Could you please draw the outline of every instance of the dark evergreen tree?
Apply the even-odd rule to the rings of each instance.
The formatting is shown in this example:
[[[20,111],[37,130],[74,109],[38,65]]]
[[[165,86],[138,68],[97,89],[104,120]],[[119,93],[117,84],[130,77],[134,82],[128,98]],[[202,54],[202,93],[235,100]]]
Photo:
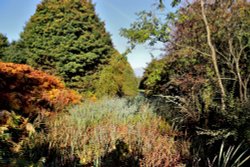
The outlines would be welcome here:
[[[6,62],[11,62],[21,64],[25,64],[27,60],[27,58],[24,53],[26,49],[24,47],[22,42],[18,41],[15,41],[11,42],[9,46],[4,50],[4,56],[2,58],[3,61]]]
[[[0,34],[0,59],[2,59],[4,55],[4,53],[6,49],[9,45],[8,38],[6,36],[1,33]]]
[[[37,7],[36,13],[31,18],[24,29],[20,41],[24,48],[23,53],[26,57],[21,61],[25,60],[27,64],[45,71],[61,76],[69,87],[82,91],[90,90],[91,92],[95,90],[93,80],[98,79],[97,73],[106,65],[108,64],[111,56],[115,51],[109,33],[106,32],[104,24],[95,13],[94,6],[91,1],[87,0],[44,0]]]

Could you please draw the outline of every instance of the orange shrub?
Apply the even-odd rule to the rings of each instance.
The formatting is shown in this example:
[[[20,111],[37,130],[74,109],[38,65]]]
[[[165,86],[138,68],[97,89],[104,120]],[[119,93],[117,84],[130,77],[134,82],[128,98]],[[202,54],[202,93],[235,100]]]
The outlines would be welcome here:
[[[27,65],[16,64],[12,63],[6,63],[0,62],[0,110],[2,109],[18,111],[28,115],[43,111],[60,111],[66,106],[72,104],[78,103],[80,100],[80,95],[73,91],[69,89],[65,88],[64,84],[56,77],[50,75],[38,70],[35,70],[31,67]]]

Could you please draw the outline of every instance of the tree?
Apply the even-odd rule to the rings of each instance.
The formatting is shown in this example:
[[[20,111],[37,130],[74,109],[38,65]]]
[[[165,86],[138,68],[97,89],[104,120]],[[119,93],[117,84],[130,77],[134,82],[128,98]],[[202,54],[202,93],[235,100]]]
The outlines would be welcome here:
[[[118,97],[127,96],[135,96],[137,93],[137,89],[138,85],[137,80],[132,69],[130,65],[127,61],[125,57],[121,56],[116,50],[110,58],[109,65],[105,66],[100,72],[99,76],[100,76],[96,82],[96,92],[97,96],[101,96],[104,94],[110,96],[120,96]]]
[[[164,97],[164,101],[168,102],[162,113],[170,120],[175,119],[180,121],[174,122],[187,129],[190,134],[194,134],[193,143],[195,147],[208,143],[201,150],[206,156],[215,150],[214,144],[221,140],[227,140],[229,144],[236,143],[249,138],[249,126],[245,124],[245,120],[249,120],[249,111],[248,107],[250,91],[249,90],[250,86],[249,82],[250,78],[250,60],[249,56],[250,46],[250,38],[249,34],[250,30],[250,3],[242,1],[233,1],[226,3],[226,1],[211,1],[197,0],[178,8],[177,12],[168,14],[166,18],[162,19],[163,23],[159,25],[159,21],[155,22],[153,20],[162,18],[155,15],[145,15],[132,24],[131,29],[124,29],[122,33],[134,44],[154,41],[160,35],[153,31],[159,32],[162,37],[159,41],[165,43],[166,54],[158,60],[150,63],[145,72],[140,85],[147,91],[152,92],[151,95]],[[151,35],[146,38],[139,33],[141,29]],[[166,31],[158,31],[162,26],[167,24]],[[202,131],[197,130],[191,127],[199,127]],[[213,149],[208,149],[209,145]],[[165,109],[169,106],[170,110]]]
[[[25,63],[37,68],[59,76],[65,81],[67,86],[82,92],[96,92],[96,86],[95,81],[99,79],[101,71],[110,65],[110,59],[115,51],[113,46],[110,35],[106,32],[104,24],[95,13],[94,6],[91,1],[87,0],[44,0],[38,6],[35,14],[33,15],[21,34],[20,40],[12,44],[8,51],[5,61],[9,61],[17,63]],[[119,57],[119,53],[114,55]],[[127,66],[131,71],[131,67]]]
[[[220,89],[221,91],[221,97],[222,111],[224,111],[226,106],[225,105],[225,101],[226,93],[222,82],[221,75],[219,70],[216,50],[213,44],[212,38],[211,35],[210,25],[209,25],[205,11],[205,6],[204,8],[205,3],[204,0],[200,0],[200,2],[202,14],[203,21],[205,25],[207,34],[207,42],[210,48],[211,54],[211,56],[215,72],[217,77],[217,81]]]
[[[214,1],[196,0],[184,6],[180,7],[176,13],[170,14],[164,23],[167,22],[170,32],[167,30],[161,34],[166,37],[160,39],[168,39],[165,43],[166,54],[158,60],[150,63],[145,72],[140,85],[147,91],[151,91],[154,96],[159,96],[164,98],[164,109],[158,112],[172,122],[173,119],[175,124],[187,131],[192,141],[191,150],[199,155],[201,159],[198,166],[203,166],[207,163],[206,158],[215,153],[216,145],[224,139],[228,145],[238,144],[243,141],[247,141],[249,137],[249,125],[245,122],[249,122],[249,99],[250,59],[249,55],[250,47],[250,38],[249,34],[250,30],[250,3],[246,1]],[[148,15],[146,20],[141,18],[129,28],[122,32],[134,43],[149,42],[157,38],[147,26],[156,27],[154,30],[163,25],[154,24],[152,15]],[[141,29],[151,35],[149,38],[131,38],[132,32],[134,37],[142,37],[133,30]],[[249,141],[245,143],[249,148]]]
[[[221,61],[225,62],[224,64],[228,69],[232,76],[232,78],[237,85],[240,102],[244,103],[248,101],[249,91],[249,80],[250,76],[249,71],[249,58],[248,60],[249,54],[250,45],[249,41],[250,39],[249,28],[250,20],[248,19],[250,15],[249,9],[250,5],[249,2],[240,2],[236,4],[232,4],[230,9],[231,11],[228,17],[229,19],[226,29],[224,33],[224,37],[222,38],[220,43],[225,44],[217,46],[217,53],[221,56]]]
[[[10,43],[9,47],[5,49],[4,55],[2,59],[5,62],[11,62],[21,64],[25,64],[27,60],[27,57],[25,55],[25,50],[26,50],[23,45],[24,44],[19,41],[14,41]]]
[[[36,13],[31,18],[25,27],[21,35],[20,43],[24,48],[23,53],[27,64],[42,70],[58,75],[63,78],[67,85],[72,88],[82,91],[94,91],[93,79],[94,80],[98,79],[97,73],[102,70],[103,66],[108,65],[111,56],[115,50],[112,43],[110,35],[106,32],[104,24],[95,13],[94,6],[89,0],[44,0],[37,7]]]
[[[225,110],[226,104],[228,100],[229,94],[233,95],[235,99],[239,98],[241,103],[243,103],[247,101],[249,94],[248,88],[249,77],[246,72],[249,66],[246,58],[248,54],[249,45],[248,38],[249,31],[246,25],[249,25],[247,8],[249,3],[242,1],[199,1],[197,0],[184,7],[179,8],[177,12],[168,14],[167,15],[166,19],[162,19],[153,14],[154,12],[145,12],[143,13],[151,13],[143,16],[140,14],[137,22],[133,23],[130,29],[123,29],[121,34],[129,39],[130,43],[134,44],[147,42],[151,43],[157,41],[165,43],[167,52],[166,56],[177,57],[178,55],[179,62],[189,55],[189,58],[184,61],[192,62],[194,59],[207,69],[206,76],[203,74],[205,78],[215,82],[217,84],[213,91],[220,90],[220,96],[215,97],[221,99],[221,109]],[[138,32],[143,31],[151,35],[145,36]],[[173,5],[177,5],[180,1],[176,1]],[[197,55],[195,59],[194,55]]]
[[[2,59],[4,55],[4,53],[6,49],[9,45],[8,38],[6,36],[1,33],[0,34],[0,59]]]

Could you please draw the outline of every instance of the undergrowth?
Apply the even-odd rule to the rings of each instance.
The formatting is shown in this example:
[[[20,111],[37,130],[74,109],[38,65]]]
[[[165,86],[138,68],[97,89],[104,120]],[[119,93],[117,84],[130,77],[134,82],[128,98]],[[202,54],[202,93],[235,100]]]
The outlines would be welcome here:
[[[186,151],[181,148],[186,148],[182,142],[175,141],[176,133],[163,119],[155,114],[150,106],[142,100],[111,99],[94,102],[87,101],[80,105],[75,106],[69,109],[68,113],[60,113],[56,116],[46,120],[46,124],[47,128],[43,131],[34,135],[31,139],[25,143],[25,148],[21,157],[18,162],[22,162],[28,159],[30,164],[35,164],[42,163],[47,166],[136,166],[182,166],[181,159],[181,154]],[[25,164],[29,163],[26,161]]]

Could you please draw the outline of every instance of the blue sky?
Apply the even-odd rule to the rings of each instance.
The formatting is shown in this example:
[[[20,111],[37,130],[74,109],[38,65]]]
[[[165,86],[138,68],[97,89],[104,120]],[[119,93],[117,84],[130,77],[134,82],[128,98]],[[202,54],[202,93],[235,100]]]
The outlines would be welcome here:
[[[108,32],[112,35],[112,39],[115,46],[122,54],[125,50],[128,45],[126,39],[120,36],[119,32],[121,28],[127,28],[136,18],[135,13],[145,9],[151,9],[153,3],[157,0],[92,0],[96,5],[96,12],[99,16],[106,24],[106,28]],[[31,15],[33,15],[36,9],[36,5],[42,1],[40,0],[0,0],[0,32],[4,34],[8,37],[10,41],[19,39],[19,35],[26,23],[29,19]],[[128,60],[133,68],[137,68],[146,67],[146,65],[151,59],[150,52],[155,56],[159,56],[160,51],[144,46],[137,46],[135,50],[130,54],[128,56]],[[169,3],[168,0],[166,0],[166,3]]]

